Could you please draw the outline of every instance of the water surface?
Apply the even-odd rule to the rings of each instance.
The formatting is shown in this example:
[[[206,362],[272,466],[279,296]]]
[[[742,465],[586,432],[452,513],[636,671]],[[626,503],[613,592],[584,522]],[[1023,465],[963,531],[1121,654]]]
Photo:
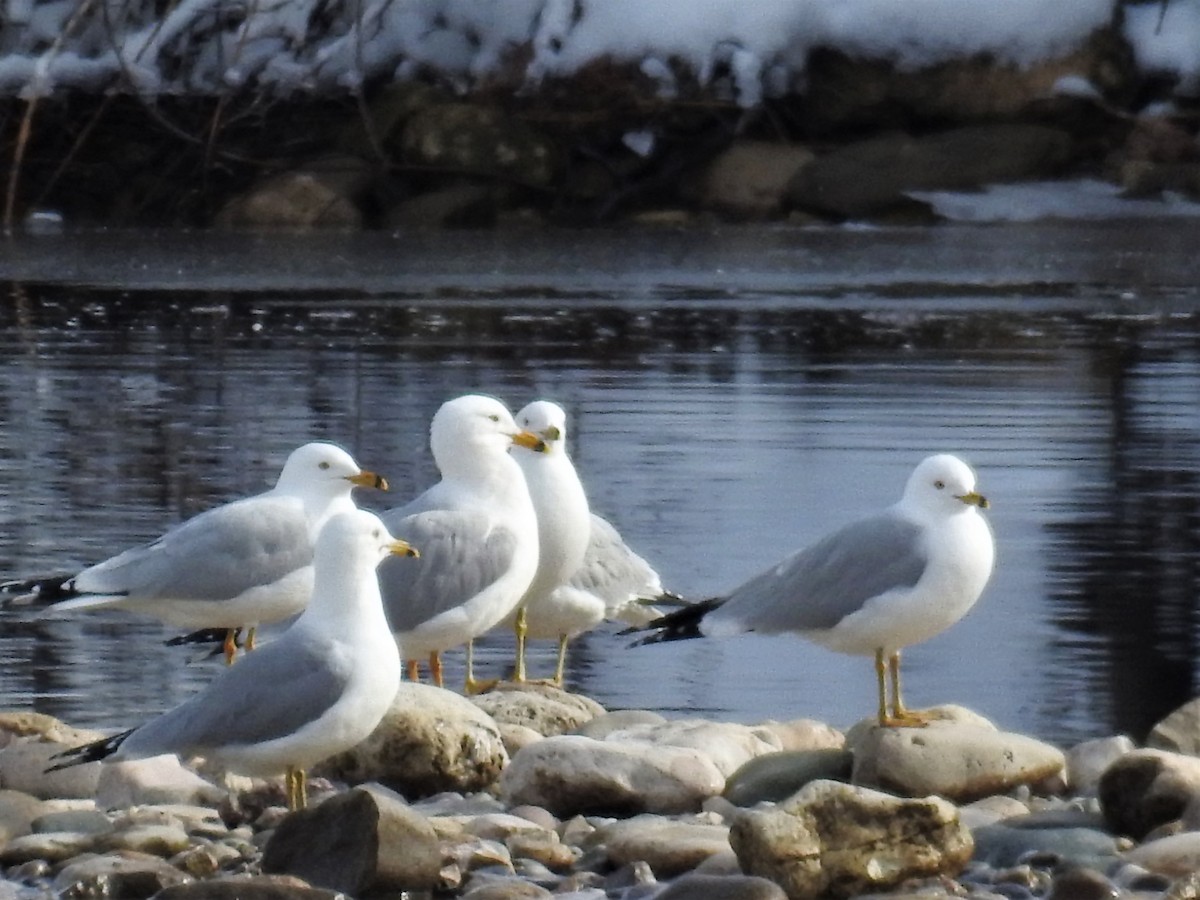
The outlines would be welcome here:
[[[961,702],[999,723],[1060,743],[1124,731],[1136,736],[1195,692],[1200,543],[1200,308],[1195,287],[1198,238],[1183,225],[1143,223],[902,230],[771,229],[266,238],[186,234],[106,233],[23,238],[0,245],[0,549],[0,574],[72,570],[118,551],[210,506],[269,486],[288,451],[310,439],[336,440],[393,482],[391,496],[361,495],[366,505],[399,505],[437,478],[426,445],[427,422],[440,402],[465,390],[489,390],[516,408],[535,396],[555,398],[571,411],[573,454],[595,509],[613,520],[672,588],[692,598],[718,595],[837,525],[896,500],[911,468],[928,452],[955,451],[977,467],[998,544],[997,570],[979,605],[956,627],[904,655],[910,703]],[[874,709],[874,675],[868,659],[844,657],[791,638],[742,637],[630,649],[612,626],[579,641],[569,667],[570,685],[605,704],[742,721],[814,717],[845,727]],[[160,644],[169,628],[115,612],[43,619],[12,609],[0,614],[0,707],[36,709],[99,728],[123,728],[186,697],[213,674]],[[502,634],[484,642],[482,668],[501,671],[512,645]],[[534,667],[549,672],[554,648],[538,646]]]

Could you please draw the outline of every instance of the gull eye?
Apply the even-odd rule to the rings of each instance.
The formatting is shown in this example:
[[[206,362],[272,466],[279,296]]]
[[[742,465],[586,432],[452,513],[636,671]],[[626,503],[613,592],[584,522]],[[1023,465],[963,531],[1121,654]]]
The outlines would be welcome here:
[[[319,469],[324,470],[328,470],[330,467],[330,463],[326,461],[319,462]]]
[[[943,490],[945,487],[945,482],[941,480],[934,481],[934,487],[938,490]]]
[[[500,421],[500,417],[496,414],[491,414],[488,418],[493,422],[497,423]]]

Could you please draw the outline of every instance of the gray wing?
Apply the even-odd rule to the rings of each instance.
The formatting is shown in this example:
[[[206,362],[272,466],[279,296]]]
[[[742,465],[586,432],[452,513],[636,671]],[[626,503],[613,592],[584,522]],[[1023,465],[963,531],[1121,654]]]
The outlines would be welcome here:
[[[890,590],[914,586],[929,563],[920,526],[890,511],[852,524],[799,551],[735,589],[725,603],[707,615],[704,623],[719,627],[722,622],[748,630],[769,633],[832,628],[846,616],[862,608],[867,601]]]
[[[251,588],[269,584],[312,562],[312,545],[301,503],[293,498],[260,495],[206,511],[173,528],[152,543],[126,551],[77,575],[72,586],[80,593],[121,594],[133,597],[210,600],[230,599]]]
[[[391,534],[410,543],[421,554],[417,561],[388,558],[380,566],[378,572],[385,611],[394,633],[406,632],[442,613],[461,605],[492,584],[508,571],[517,545],[516,537],[507,528],[495,527],[492,518],[482,513],[445,510],[436,510],[399,517],[405,508],[381,516]]]
[[[611,523],[596,514],[592,514],[590,540],[581,567],[570,580],[570,585],[598,596],[610,606],[622,604],[636,598],[654,598],[662,593],[661,583],[657,574],[646,561],[631,550]]]
[[[155,755],[165,752],[202,755],[214,748],[260,743],[288,736],[322,715],[340,699],[349,679],[349,662],[345,659],[327,656],[314,641],[289,640],[286,633],[280,639],[241,657],[236,664],[226,669],[198,695],[135,730],[120,750],[129,757]]]

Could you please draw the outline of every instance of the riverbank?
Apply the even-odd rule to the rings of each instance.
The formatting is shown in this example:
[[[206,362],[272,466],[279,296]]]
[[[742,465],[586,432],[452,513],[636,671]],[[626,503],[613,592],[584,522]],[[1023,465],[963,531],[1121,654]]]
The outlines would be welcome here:
[[[1169,37],[1191,34],[1194,0],[1139,5],[1098,0],[1046,12],[1033,3],[1010,4],[1001,17],[974,3],[931,4],[894,19],[861,2],[835,13],[816,2],[771,3],[743,22],[714,3],[707,19],[664,5],[635,42],[614,11],[582,5],[573,19],[552,3],[531,2],[503,22],[427,4],[412,22],[383,20],[368,38],[347,22],[314,16],[302,41],[276,12],[251,9],[216,31],[196,3],[162,21],[131,0],[120,22],[90,23],[109,39],[75,46],[69,27],[60,44],[39,43],[37,15],[15,31],[14,49],[0,63],[0,136],[9,162],[4,217],[9,230],[96,225],[154,225],[285,230],[578,226],[629,221],[679,226],[718,221],[851,221],[934,223],[947,214],[927,193],[1083,178],[1099,180],[1130,200],[1200,199],[1200,124],[1188,60],[1171,57]],[[244,59],[226,59],[223,42],[240,33]],[[352,40],[359,55],[341,58]]]
[[[287,815],[280,782],[200,776],[169,758],[41,774],[49,754],[91,736],[32,713],[0,716],[0,862],[4,867],[3,896],[214,897],[321,897],[395,894],[493,898],[855,897],[878,894],[1027,898],[1192,897],[1200,861],[1200,832],[1193,812],[1200,789],[1195,703],[1165,719],[1139,750],[1125,737],[1101,737],[1064,749],[1000,729],[962,708],[944,707],[925,729],[881,729],[866,720],[844,734],[813,720],[745,725],[663,717],[633,710],[607,712],[585,697],[542,686],[501,689],[472,700],[425,685],[404,684],[378,732],[360,747],[321,766],[309,810]]]

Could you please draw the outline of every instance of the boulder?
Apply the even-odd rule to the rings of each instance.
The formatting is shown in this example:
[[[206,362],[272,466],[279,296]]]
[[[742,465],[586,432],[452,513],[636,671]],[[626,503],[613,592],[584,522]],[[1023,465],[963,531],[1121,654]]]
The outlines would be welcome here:
[[[155,894],[155,900],[345,900],[344,896],[333,891],[309,886],[297,879],[277,876],[239,876],[233,878],[198,881],[170,886]]]
[[[740,724],[691,719],[682,719],[655,724],[635,725],[621,731],[611,733],[604,739],[609,742],[635,742],[696,749],[710,758],[723,776],[727,777],[750,760],[763,755],[777,752],[783,747],[780,739],[768,730]]]
[[[601,705],[587,697],[565,691],[555,686],[533,682],[520,684],[503,682],[490,691],[472,698],[474,703],[498,723],[525,726],[545,736],[564,734],[605,713]]]
[[[655,900],[694,900],[699,897],[708,900],[786,900],[786,895],[779,886],[767,879],[753,876],[689,873],[678,878],[654,895]]]
[[[1055,868],[1067,869],[1073,867],[1092,868],[1105,871],[1113,867],[1119,859],[1120,842],[1104,830],[1100,817],[1084,813],[1066,811],[1062,813],[1038,813],[1012,817],[993,823],[977,827],[972,831],[975,843],[974,859],[998,870],[1015,867],[1032,858],[1054,862]]]
[[[1145,741],[1145,748],[1166,751],[1200,757],[1200,697],[1184,704],[1169,714],[1152,728]]]
[[[1125,754],[1135,749],[1133,741],[1126,736],[1122,735],[1084,741],[1069,749],[1066,754],[1067,782],[1071,791],[1077,795],[1095,796],[1098,792],[1101,776],[1110,765]]]
[[[1007,791],[1020,785],[1034,785],[1060,775],[1065,767],[1065,755],[1055,747],[1023,735],[1001,732],[977,716],[937,719],[922,728],[862,727],[852,732],[848,740],[854,755],[853,782],[911,796],[935,794],[957,801],[967,801]],[[948,716],[959,716],[952,707],[940,710]]]
[[[43,814],[43,801],[24,792],[13,790],[0,790],[0,846],[12,838],[28,834],[34,829],[34,822]]]
[[[232,199],[215,217],[217,227],[231,228],[273,229],[295,231],[326,230],[357,230],[364,224],[362,214],[354,200],[344,194],[340,182],[330,183],[318,173],[300,170],[272,176],[252,187],[245,193]]]
[[[1126,753],[1111,764],[1103,773],[1099,782],[1098,795],[1106,822],[1114,832],[1140,839],[1155,828],[1179,819],[1188,807],[1200,800],[1200,758],[1159,750],[1143,749]]]
[[[150,897],[170,887],[191,882],[190,878],[176,867],[163,860],[150,857],[114,853],[82,858],[68,863],[55,875],[52,886],[56,895],[66,897],[107,897],[133,899]]]
[[[101,732],[73,728],[50,716],[34,713],[7,713],[0,716],[0,786],[25,793],[41,799],[89,798],[94,795],[101,765],[94,763],[74,766],[53,772],[45,772],[53,762],[51,757],[63,751],[105,737]]]
[[[188,804],[219,804],[227,795],[226,791],[201,777],[181,764],[176,756],[170,754],[145,759],[103,764],[100,769],[95,796],[97,806],[108,809],[125,808],[142,805],[171,803]]]
[[[973,845],[969,830],[960,823],[955,807],[943,798],[903,799],[861,787],[830,781],[815,781],[778,806],[743,811],[734,820],[729,839],[744,872],[768,878],[781,886],[791,900],[810,900],[819,896],[844,897],[889,889],[910,878],[958,874],[970,859]]]
[[[493,784],[510,759],[495,721],[470,701],[450,691],[428,685],[405,681],[400,684],[393,704],[375,731],[362,743],[319,764],[313,773],[353,784],[376,780],[413,799],[445,791],[468,792],[483,789]]]
[[[269,838],[262,857],[263,872],[295,875],[314,885],[358,897],[369,891],[388,892],[431,889],[438,884],[442,858],[437,836],[427,819],[409,808],[402,798],[378,786],[365,786],[333,797],[315,807],[295,812],[283,820]]]
[[[777,802],[787,798],[812,781],[820,779],[849,781],[853,760],[852,753],[839,749],[818,749],[784,751],[763,755],[750,760],[728,776],[723,796],[737,806],[748,807],[763,801]]]
[[[780,216],[783,211],[783,201],[789,181],[800,168],[815,159],[815,154],[805,146],[756,140],[738,140],[711,160],[697,179],[691,191],[697,204],[703,209],[712,210],[737,220],[761,220]]]
[[[729,850],[729,828],[724,825],[674,820],[654,815],[641,815],[617,821],[600,829],[597,836],[604,846],[610,863],[617,867],[645,861],[658,879],[671,878],[694,869],[709,857]]]
[[[1158,874],[1174,878],[1180,878],[1200,871],[1200,832],[1186,831],[1147,841],[1127,851],[1124,856],[1126,861]]]
[[[975,189],[989,184],[1049,178],[1059,174],[1073,153],[1072,137],[1064,131],[1047,126],[1018,124],[991,124],[964,127],[922,137],[899,133],[886,134],[842,146],[801,168],[787,186],[787,202],[794,208],[840,219],[853,219],[881,215],[913,204],[908,192]]]
[[[609,734],[630,729],[630,727],[664,723],[668,720],[659,713],[647,710],[616,710],[599,715],[579,725],[572,733],[600,740],[605,739]]]
[[[671,814],[697,811],[705,798],[721,793],[725,782],[719,770],[707,755],[695,749],[616,741],[599,741],[576,735],[558,735],[533,744],[518,752],[499,780],[500,793],[508,804],[536,804],[562,817],[584,812],[626,816],[646,812]]]

